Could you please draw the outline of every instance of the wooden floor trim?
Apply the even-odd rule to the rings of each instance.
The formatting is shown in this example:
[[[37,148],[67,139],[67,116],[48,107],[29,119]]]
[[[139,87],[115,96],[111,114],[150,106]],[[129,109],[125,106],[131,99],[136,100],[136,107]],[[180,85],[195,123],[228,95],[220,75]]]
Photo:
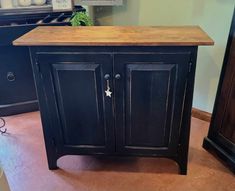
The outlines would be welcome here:
[[[206,112],[195,108],[193,108],[192,111],[192,117],[194,117],[200,119],[204,121],[210,122],[211,120],[211,113]]]

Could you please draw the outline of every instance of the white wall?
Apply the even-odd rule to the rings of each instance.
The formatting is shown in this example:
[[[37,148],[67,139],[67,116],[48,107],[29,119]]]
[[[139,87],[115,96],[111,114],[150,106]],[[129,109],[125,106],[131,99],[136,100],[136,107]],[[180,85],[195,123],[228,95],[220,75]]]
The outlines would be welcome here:
[[[235,3],[235,0],[125,0],[124,6],[104,7],[98,7],[94,8],[93,13],[98,25],[199,25],[215,40],[215,47],[200,47],[199,50],[197,67],[194,99],[193,106],[199,109],[210,112],[212,111],[217,88],[218,81],[224,55],[226,45],[233,12]]]

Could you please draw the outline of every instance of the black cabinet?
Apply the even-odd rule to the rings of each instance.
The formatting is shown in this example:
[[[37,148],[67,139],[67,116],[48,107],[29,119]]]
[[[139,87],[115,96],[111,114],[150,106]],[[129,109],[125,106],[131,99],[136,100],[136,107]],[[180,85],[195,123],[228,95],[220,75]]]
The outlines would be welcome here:
[[[232,22],[229,36],[225,55],[219,84],[216,99],[211,122],[209,130],[208,136],[204,139],[203,146],[207,150],[215,152],[231,169],[235,174],[235,77],[234,79],[235,73],[235,11]]]
[[[28,112],[38,110],[38,104],[37,99],[32,72],[32,69],[30,65],[30,55],[29,57],[28,47],[13,47],[9,41],[9,45],[2,45],[3,41],[9,40],[5,39],[0,41],[0,85],[1,89],[0,100],[0,116],[5,116],[24,112]],[[1,33],[1,26],[0,28],[0,35]],[[13,29],[11,33],[15,30]]]
[[[10,108],[10,99],[15,103],[21,103],[27,105],[27,103],[33,105],[34,102],[35,104],[34,108],[37,109],[36,92],[35,93],[34,82],[32,73],[32,69],[30,66],[30,59],[27,47],[13,47],[7,46],[3,48],[1,48],[0,55],[1,64],[0,62],[0,82],[1,92],[0,99],[1,97],[0,106],[0,115],[3,115],[2,111],[4,108],[6,112],[6,110],[14,108],[14,104]],[[30,100],[29,97],[35,99]],[[27,89],[29,91],[23,91]],[[27,74],[31,74],[30,76]],[[28,107],[32,107],[30,106],[28,105]]]
[[[0,99],[0,116],[4,116],[16,114],[38,110],[38,103],[35,88],[29,52],[28,47],[16,47],[12,45],[12,41],[40,25],[43,26],[56,26],[69,25],[68,19],[72,16],[72,11],[59,12],[50,10],[46,8],[35,9],[0,9],[0,34],[1,38],[0,43],[0,86],[1,90]],[[76,6],[76,11],[85,11],[84,7]],[[47,23],[45,19],[45,18],[47,18]]]
[[[35,76],[42,119],[48,159],[50,169],[57,169],[56,161],[60,157],[67,154],[98,154],[128,156],[155,156],[171,158],[179,164],[181,174],[187,174],[187,160],[193,89],[197,47],[31,47],[33,69]]]

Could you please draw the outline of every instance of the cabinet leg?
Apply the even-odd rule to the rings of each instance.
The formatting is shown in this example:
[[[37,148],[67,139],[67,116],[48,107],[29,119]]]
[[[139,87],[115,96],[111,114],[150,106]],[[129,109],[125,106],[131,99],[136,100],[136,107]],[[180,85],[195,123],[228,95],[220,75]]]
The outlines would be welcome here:
[[[178,158],[177,156],[175,159],[175,160],[178,164],[179,168],[179,173],[182,175],[187,175],[188,163],[188,152],[186,151],[182,152],[179,152]]]
[[[187,175],[187,163],[186,165],[180,164],[179,165],[179,173],[182,175]]]
[[[182,156],[179,156],[172,159],[178,164],[179,174],[182,175],[187,175],[187,171],[188,167],[187,169],[188,164],[187,157],[186,158],[182,158]]]
[[[234,174],[235,176],[235,166],[234,168],[233,166],[232,171]]]
[[[57,157],[56,156],[51,154],[52,155],[47,155],[48,162],[48,166],[49,170],[54,170],[58,169],[57,162]]]
[[[51,161],[52,160],[48,161],[48,164],[49,170],[57,170],[58,168],[57,164],[57,160]]]

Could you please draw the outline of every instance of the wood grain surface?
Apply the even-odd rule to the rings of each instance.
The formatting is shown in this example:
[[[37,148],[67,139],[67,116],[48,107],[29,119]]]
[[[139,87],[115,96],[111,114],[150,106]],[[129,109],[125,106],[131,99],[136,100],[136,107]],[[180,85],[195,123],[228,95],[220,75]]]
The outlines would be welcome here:
[[[198,26],[165,27],[129,26],[130,27],[120,26],[104,26],[82,27],[58,26],[48,26],[44,27],[38,27],[30,32],[24,35],[18,39],[13,42],[14,45],[27,46],[133,46],[188,46],[209,45],[213,45],[214,43],[212,39]]]
[[[209,122],[211,121],[211,113],[209,113],[205,111],[200,110],[196,108],[192,108],[192,117],[194,117],[204,121]]]

